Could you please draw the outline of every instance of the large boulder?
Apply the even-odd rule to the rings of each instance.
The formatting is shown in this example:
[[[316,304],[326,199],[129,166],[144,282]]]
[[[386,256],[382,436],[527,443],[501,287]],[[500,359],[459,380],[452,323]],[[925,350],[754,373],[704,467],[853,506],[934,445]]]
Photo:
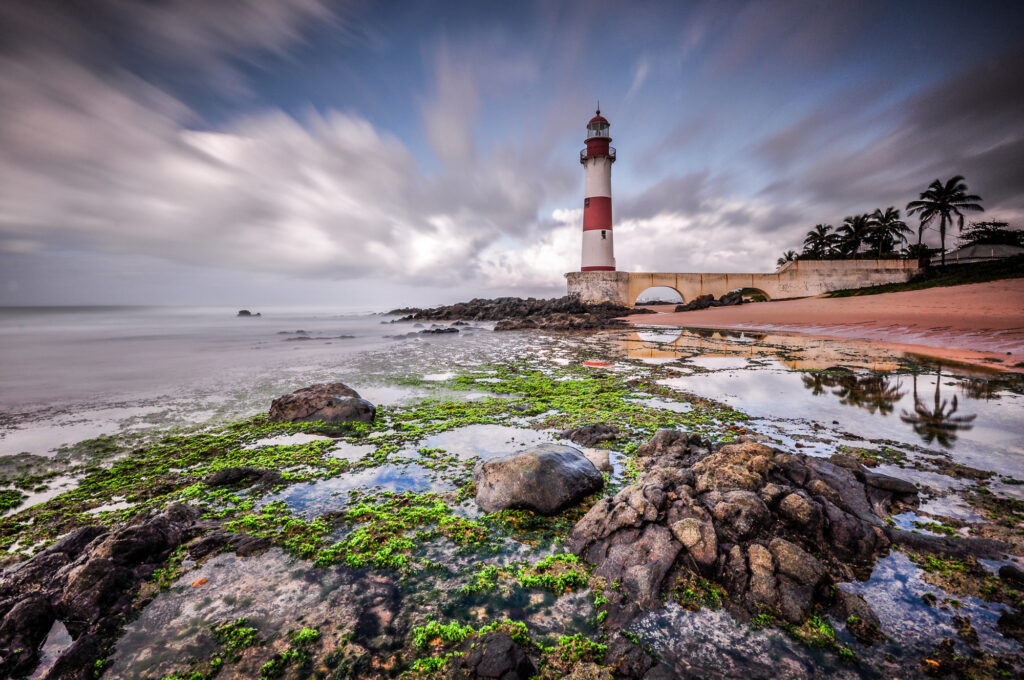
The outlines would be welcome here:
[[[342,383],[328,383],[312,385],[276,399],[272,402],[269,414],[270,420],[278,422],[303,422],[322,421],[328,423],[363,422],[372,423],[375,417],[376,409],[372,403],[361,398],[358,393]]]
[[[506,509],[528,509],[544,515],[554,515],[603,487],[604,480],[597,468],[577,448],[552,444],[542,444],[521,453],[507,454],[479,463],[474,472],[474,481],[477,489],[476,502],[485,512],[494,512]]]
[[[492,631],[464,646],[462,657],[456,657],[456,661],[448,675],[449,678],[472,680],[526,680],[538,674],[536,666],[519,645],[508,635],[499,631]]]

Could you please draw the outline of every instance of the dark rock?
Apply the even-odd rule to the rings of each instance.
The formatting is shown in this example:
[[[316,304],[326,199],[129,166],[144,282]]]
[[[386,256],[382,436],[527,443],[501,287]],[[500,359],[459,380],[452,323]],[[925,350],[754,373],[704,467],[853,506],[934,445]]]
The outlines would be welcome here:
[[[358,393],[342,383],[330,383],[313,385],[273,400],[269,413],[270,420],[277,422],[300,422],[323,421],[327,423],[362,422],[372,424],[376,411],[375,406],[369,402],[360,398]]]
[[[870,486],[892,492],[899,495],[916,495],[918,491],[915,485],[908,481],[882,474],[868,471],[864,473],[865,483]]]
[[[458,328],[446,327],[441,328],[435,328],[424,330],[419,331],[419,335],[428,335],[451,334],[457,334],[460,332]]]
[[[207,476],[203,481],[209,486],[234,486],[244,484],[259,483],[266,486],[272,486],[280,482],[282,478],[281,473],[275,470],[266,470],[243,466],[237,467],[224,468]]]
[[[615,439],[619,435],[619,430],[617,426],[604,424],[591,424],[559,432],[559,436],[582,446],[592,447],[604,441]]]
[[[608,648],[604,657],[604,662],[613,672],[617,678],[642,678],[656,663],[655,659],[642,647],[621,634],[617,633],[609,640]]]
[[[510,297],[491,299],[474,299],[470,301],[430,309],[394,310],[390,313],[409,313],[399,321],[452,321],[497,321],[495,331],[531,329],[560,330],[584,330],[619,327],[626,325],[617,318],[632,314],[654,312],[648,309],[624,307],[607,304],[587,304],[572,296],[554,299],[525,299]]]
[[[124,621],[140,604],[136,599],[140,583],[151,575],[154,569],[163,564],[173,550],[196,535],[198,511],[190,506],[171,505],[158,514],[137,518],[136,523],[108,531],[98,527],[88,527],[77,530],[17,567],[4,573],[0,585],[0,602],[10,602],[21,593],[19,600],[8,609],[0,626],[0,669],[7,669],[1,664],[14,664],[28,671],[35,662],[34,651],[29,663],[24,655],[14,654],[16,648],[35,650],[57,618],[64,623],[75,642],[57,661],[47,678],[85,678],[97,659],[102,658]],[[15,629],[22,642],[4,634],[5,626]],[[3,650],[5,644],[16,645],[11,649]]]
[[[710,308],[715,300],[714,296],[710,294],[706,294],[693,299],[688,303],[677,305],[674,311],[679,312],[694,311]]]
[[[699,296],[688,303],[676,306],[674,312],[680,312],[693,311],[705,309],[712,307],[731,306],[743,304],[743,299],[741,294],[737,292],[735,293],[726,293],[716,300],[714,296],[709,294]]]
[[[1024,570],[1017,566],[1012,564],[1007,564],[1000,567],[998,573],[999,577],[1004,580],[1011,580],[1016,582],[1019,584],[1024,584]]]
[[[937,553],[950,557],[962,559],[972,556],[979,559],[1001,559],[1010,549],[1010,545],[994,539],[980,538],[971,538],[956,536],[936,536],[908,531],[887,527],[884,532],[892,542],[907,546],[913,550]]]
[[[519,645],[507,634],[497,631],[492,631],[464,646],[464,654],[455,665],[455,671],[449,677],[479,680],[527,680],[537,674],[536,666]]]
[[[210,554],[224,550],[231,550],[241,557],[258,554],[270,548],[272,544],[269,538],[216,530],[187,546],[191,559],[200,559]]]
[[[48,599],[37,593],[22,599],[9,610],[0,623],[0,676],[11,677],[25,674],[34,668],[38,660],[38,650],[44,641],[55,619],[55,613]]]
[[[847,629],[862,644],[869,646],[874,642],[884,640],[885,636],[881,631],[879,618],[864,599],[862,595],[850,593],[838,588],[835,592],[835,601],[834,612],[838,619],[846,622]]]
[[[578,450],[572,447],[544,443],[520,453],[507,454],[478,463],[474,472],[474,480],[477,489],[475,502],[486,512],[494,512],[506,509],[527,509],[546,515],[554,515],[603,487],[604,480],[597,468]]]

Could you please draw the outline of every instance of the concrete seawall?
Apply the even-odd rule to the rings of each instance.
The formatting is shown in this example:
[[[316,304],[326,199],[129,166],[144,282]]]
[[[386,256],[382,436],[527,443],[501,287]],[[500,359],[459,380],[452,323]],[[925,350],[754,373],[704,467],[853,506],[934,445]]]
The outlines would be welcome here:
[[[577,295],[586,302],[607,302],[631,307],[643,291],[653,287],[667,287],[676,290],[686,302],[702,295],[711,294],[717,298],[733,290],[747,288],[761,292],[768,300],[808,297],[832,291],[907,281],[921,270],[916,260],[807,260],[788,263],[772,274],[746,273],[642,273],[620,272],[571,272],[566,274],[569,294]]]

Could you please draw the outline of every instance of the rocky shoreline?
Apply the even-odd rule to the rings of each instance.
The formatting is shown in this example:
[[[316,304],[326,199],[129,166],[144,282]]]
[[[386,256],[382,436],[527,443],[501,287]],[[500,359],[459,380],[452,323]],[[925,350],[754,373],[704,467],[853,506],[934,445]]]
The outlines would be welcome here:
[[[559,680],[664,680],[675,677],[746,677],[743,672],[723,673],[698,655],[665,661],[634,633],[643,617],[671,606],[693,611],[721,609],[733,628],[782,630],[800,645],[823,649],[841,664],[858,665],[853,641],[842,642],[828,620],[836,621],[865,651],[898,635],[850,584],[865,580],[879,562],[897,550],[971,593],[985,589],[1003,608],[996,628],[1007,640],[1024,641],[1019,589],[1024,573],[1006,561],[1020,545],[1010,534],[944,535],[899,530],[891,517],[918,509],[923,490],[907,480],[873,471],[851,456],[816,457],[763,443],[738,426],[719,443],[685,429],[645,427],[642,440],[612,418],[573,419],[553,432],[566,443],[537,445],[464,462],[437,448],[417,449],[431,470],[449,466],[466,482],[450,493],[360,495],[308,521],[289,513],[281,501],[260,500],[317,479],[303,474],[323,465],[332,471],[325,479],[379,465],[371,457],[355,468],[328,455],[326,446],[353,433],[412,431],[443,418],[474,422],[449,410],[419,413],[407,429],[345,384],[337,382],[309,386],[273,400],[264,432],[324,432],[335,441],[280,445],[263,453],[221,436],[209,436],[181,471],[166,470],[166,455],[153,455],[147,502],[160,490],[167,494],[121,521],[90,521],[87,513],[74,514],[77,526],[0,576],[0,676],[23,678],[35,670],[50,632],[60,623],[73,639],[37,676],[49,680],[82,680],[120,671],[118,650],[132,621],[147,615],[164,628],[175,615],[188,624],[170,637],[185,650],[161,667],[146,649],[129,658],[168,670],[153,677],[200,680],[222,677],[301,678],[487,678]],[[601,395],[633,394],[641,383],[592,382],[582,377],[571,387],[555,376],[509,369],[504,378],[519,391],[551,395],[551,403],[467,402],[473,408],[501,408],[506,414],[547,413],[552,402],[571,414]],[[987,663],[992,677],[1024,667],[1021,652],[965,660],[951,640],[905,676],[965,677]],[[256,622],[226,614],[235,601],[234,575],[214,587],[210,578],[251,569],[245,593],[285,603],[277,611],[287,629],[264,613]],[[553,545],[530,562],[494,560],[502,541],[536,544],[539,525]],[[606,495],[609,449],[629,451],[630,472]],[[793,656],[784,677],[816,678],[821,667]],[[958,618],[960,640],[978,650],[978,636],[966,617]],[[294,610],[294,598],[316,598],[314,619]],[[482,626],[435,619],[469,611]],[[474,521],[452,507],[475,503],[483,517]],[[979,565],[982,559],[1003,564],[996,578]],[[597,392],[579,401],[565,402],[588,384]],[[198,623],[206,607],[225,611]],[[508,618],[489,617],[500,600]],[[453,546],[439,553],[423,550],[439,542]]]
[[[648,309],[639,309],[608,304],[588,304],[571,295],[560,298],[544,299],[508,297],[489,299],[477,298],[466,302],[432,308],[402,308],[389,311],[388,315],[403,315],[397,322],[438,321],[497,321],[495,331],[532,329],[553,330],[593,330],[623,328],[629,326],[619,318],[631,314],[655,313]]]

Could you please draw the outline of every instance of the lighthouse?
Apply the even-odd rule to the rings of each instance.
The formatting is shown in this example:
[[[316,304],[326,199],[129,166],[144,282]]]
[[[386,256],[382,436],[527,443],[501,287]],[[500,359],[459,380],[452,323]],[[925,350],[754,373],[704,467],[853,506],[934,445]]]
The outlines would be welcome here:
[[[609,123],[600,113],[599,107],[587,126],[586,148],[580,151],[580,161],[585,170],[585,188],[581,271],[616,271],[613,248],[611,184],[611,168],[616,158],[616,149],[610,146]]]

